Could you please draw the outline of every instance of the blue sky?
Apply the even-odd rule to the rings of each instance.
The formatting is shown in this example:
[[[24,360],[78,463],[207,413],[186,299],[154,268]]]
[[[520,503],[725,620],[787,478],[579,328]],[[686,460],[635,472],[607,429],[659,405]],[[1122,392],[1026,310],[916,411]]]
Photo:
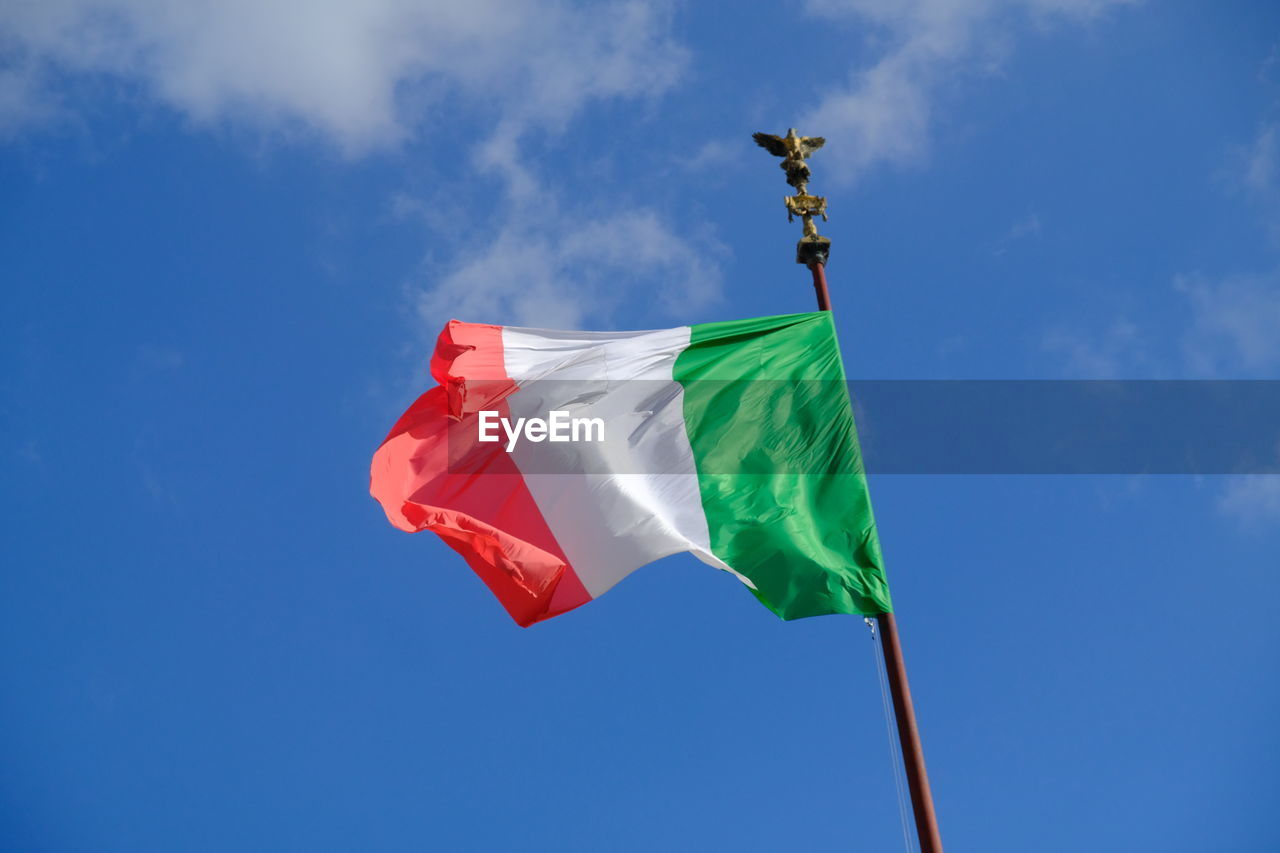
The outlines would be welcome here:
[[[903,844],[871,644],[860,620],[835,617],[780,623],[729,577],[680,556],[638,572],[598,602],[531,629],[516,628],[458,557],[432,537],[395,532],[366,492],[369,457],[397,414],[425,387],[428,346],[445,320],[638,329],[811,309],[808,275],[793,263],[781,171],[749,141],[752,130],[825,134],[812,188],[830,197],[831,282],[847,367],[854,378],[1277,378],[1280,368],[1280,11],[1274,4],[1044,0],[825,0],[782,4],[433,2],[148,4],[133,0],[10,3],[0,14],[0,240],[5,266],[0,332],[0,477],[6,485],[0,620],[0,845],[13,850],[894,850]],[[950,850],[1275,850],[1280,843],[1278,772],[1280,477],[878,477],[871,484],[941,821]]]

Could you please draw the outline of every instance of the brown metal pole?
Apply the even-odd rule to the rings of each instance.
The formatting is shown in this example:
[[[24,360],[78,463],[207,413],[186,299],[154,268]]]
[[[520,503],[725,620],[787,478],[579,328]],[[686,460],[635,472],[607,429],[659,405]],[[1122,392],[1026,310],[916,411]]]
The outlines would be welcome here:
[[[889,684],[921,853],[942,853],[943,849],[924,759],[922,745],[918,729],[895,618],[891,612],[876,616],[887,676]],[[823,262],[809,263],[819,310],[832,311]]]
[[[826,311],[832,311],[831,307],[825,272],[825,267],[823,263],[815,262],[809,265],[811,271],[813,276],[813,281],[819,310]]]

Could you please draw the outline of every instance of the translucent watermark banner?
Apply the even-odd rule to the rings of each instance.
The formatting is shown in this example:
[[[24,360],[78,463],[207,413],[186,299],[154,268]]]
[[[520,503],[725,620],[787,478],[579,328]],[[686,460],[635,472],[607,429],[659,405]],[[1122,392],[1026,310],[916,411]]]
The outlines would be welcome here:
[[[496,454],[513,456],[522,474],[641,474],[698,473],[813,474],[839,473],[980,475],[1141,474],[1184,475],[1280,474],[1280,380],[875,380],[835,381],[609,380],[603,379],[476,383],[451,388],[447,435],[450,472],[480,475],[494,471]],[[708,435],[738,451],[737,458],[697,451]],[[856,425],[856,442],[847,427],[850,410]],[[830,453],[790,452],[825,447]]]

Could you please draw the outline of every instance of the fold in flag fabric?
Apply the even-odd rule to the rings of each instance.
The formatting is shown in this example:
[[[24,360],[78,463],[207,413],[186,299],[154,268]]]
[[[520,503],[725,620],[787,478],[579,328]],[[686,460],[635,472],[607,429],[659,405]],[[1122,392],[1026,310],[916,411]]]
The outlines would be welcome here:
[[[637,568],[681,551],[737,577],[764,605],[784,619],[836,613],[875,615],[892,609],[834,326],[828,311],[646,331],[620,332],[557,331],[450,321],[440,334],[430,367],[436,383],[403,414],[373,457],[370,490],[395,526],[406,531],[432,530],[462,556],[518,623],[525,626],[561,614],[600,596]],[[553,412],[596,420],[605,440],[593,443],[587,426],[577,440],[554,442],[532,428],[519,435],[520,420]]]

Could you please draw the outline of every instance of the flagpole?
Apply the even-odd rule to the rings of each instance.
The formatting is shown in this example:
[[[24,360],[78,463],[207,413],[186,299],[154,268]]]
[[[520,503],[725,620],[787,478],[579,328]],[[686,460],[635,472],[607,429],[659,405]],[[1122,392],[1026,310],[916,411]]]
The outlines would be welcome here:
[[[921,853],[942,853],[943,849],[927,773],[896,621],[893,613],[883,613],[876,616],[885,666]],[[799,215],[803,223],[803,237],[797,244],[796,262],[808,267],[812,275],[818,310],[832,312],[825,271],[830,249],[830,240],[818,234],[813,217],[819,216],[826,221],[826,198],[808,195],[807,185],[810,174],[807,157],[826,142],[823,138],[800,137],[792,128],[786,137],[758,133],[753,136],[760,146],[783,158],[781,165],[787,175],[787,182],[797,189],[797,194],[785,198],[789,221]]]

